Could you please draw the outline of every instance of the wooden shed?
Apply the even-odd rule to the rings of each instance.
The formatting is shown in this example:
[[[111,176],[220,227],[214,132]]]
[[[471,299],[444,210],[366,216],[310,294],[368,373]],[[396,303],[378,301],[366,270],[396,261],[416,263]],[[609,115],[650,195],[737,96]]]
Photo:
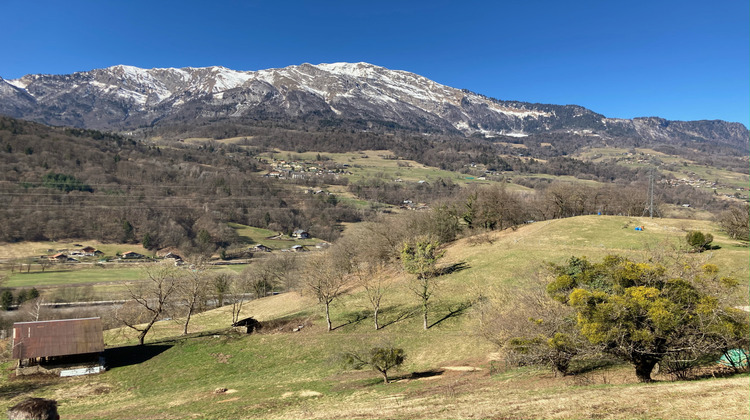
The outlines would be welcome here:
[[[79,365],[93,367],[94,365],[101,366],[102,362],[100,356],[104,349],[103,332],[101,318],[94,318],[72,319],[13,323],[13,338],[12,357],[18,360],[18,369],[33,366],[38,366],[47,368]],[[66,376],[63,372],[59,372],[62,376]]]
[[[262,328],[262,324],[258,321],[251,317],[250,317],[237,321],[231,325],[236,328],[239,327],[246,327],[246,334],[250,334]]]

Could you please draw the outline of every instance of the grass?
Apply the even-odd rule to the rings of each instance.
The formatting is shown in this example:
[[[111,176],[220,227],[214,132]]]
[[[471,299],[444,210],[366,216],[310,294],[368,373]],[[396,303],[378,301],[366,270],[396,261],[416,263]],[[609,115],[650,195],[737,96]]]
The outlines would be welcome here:
[[[256,244],[261,244],[274,250],[289,249],[294,245],[313,246],[323,241],[317,238],[298,239],[266,229],[248,226],[236,223],[228,223],[228,226],[234,229],[240,237],[240,239],[243,243],[251,245]]]
[[[636,149],[637,155],[627,156],[628,149],[616,148],[586,148],[577,156],[585,160],[602,161],[614,158],[619,160],[619,164],[631,167],[649,167],[649,162],[638,162],[638,160],[647,160],[654,156],[666,165],[674,165],[675,169],[671,170],[660,169],[663,173],[671,175],[678,179],[683,178],[702,179],[719,182],[722,186],[717,189],[718,194],[734,194],[737,188],[747,189],[750,182],[750,175],[709,167],[681,157],[668,155],[649,149],[640,148]]]
[[[352,182],[375,177],[391,180],[400,179],[407,182],[416,182],[421,180],[432,181],[441,178],[450,180],[459,184],[486,184],[492,182],[477,179],[471,176],[424,165],[415,161],[400,159],[392,159],[392,152],[380,150],[359,151],[361,152],[339,153],[326,153],[321,155],[336,163],[349,165],[348,169],[353,175],[346,175]],[[314,161],[318,153],[297,153],[279,150],[267,155],[279,159],[285,159],[289,158],[310,161]]]
[[[153,256],[153,253],[143,248],[141,244],[128,244],[110,243],[106,244],[98,241],[86,240],[67,240],[63,241],[32,241],[16,243],[4,243],[0,244],[0,260],[4,260],[23,259],[45,255],[52,255],[63,250],[70,250],[79,249],[85,246],[92,246],[103,252],[103,256],[114,256],[129,251],[134,251],[144,255]]]
[[[510,369],[490,376],[490,362],[498,357],[496,348],[476,334],[479,318],[471,302],[499,286],[527,287],[526,279],[545,261],[561,262],[572,255],[585,255],[594,261],[611,252],[646,258],[655,249],[684,241],[684,229],[698,229],[713,233],[720,248],[700,257],[709,259],[741,279],[743,292],[747,293],[749,251],[720,233],[714,224],[704,221],[630,218],[607,216],[589,216],[528,224],[514,231],[490,233],[484,242],[465,238],[446,248],[445,264],[464,263],[466,267],[440,278],[429,321],[437,324],[423,332],[417,304],[407,286],[408,276],[394,276],[381,321],[386,326],[375,332],[364,295],[355,288],[332,307],[334,331],[326,334],[321,312],[313,299],[292,292],[247,302],[242,314],[279,326],[284,322],[307,325],[297,334],[271,327],[259,334],[245,335],[226,331],[232,315],[227,307],[196,315],[191,324],[191,337],[180,338],[180,320],[157,323],[144,348],[131,347],[135,338],[128,330],[108,330],[105,339],[112,352],[120,357],[120,363],[104,374],[82,378],[18,379],[0,381],[0,405],[8,406],[29,395],[58,399],[62,417],[69,418],[470,418],[748,418],[748,375],[677,383],[659,375],[657,384],[637,384],[631,366],[618,365],[574,377],[556,377],[548,371],[528,368]],[[407,362],[389,385],[384,385],[376,372],[346,370],[335,359],[345,349],[389,342],[406,350]],[[635,225],[645,225],[643,233],[632,230]],[[214,393],[215,388],[228,388],[228,393]],[[457,370],[462,367],[474,367],[475,371]]]
[[[75,266],[60,268],[55,267],[46,269],[43,273],[39,271],[26,273],[20,273],[16,272],[10,275],[8,279],[7,286],[12,287],[23,287],[77,285],[93,283],[120,282],[136,281],[143,278],[142,264],[129,264],[125,267],[121,266],[113,266],[114,264],[98,265]]]

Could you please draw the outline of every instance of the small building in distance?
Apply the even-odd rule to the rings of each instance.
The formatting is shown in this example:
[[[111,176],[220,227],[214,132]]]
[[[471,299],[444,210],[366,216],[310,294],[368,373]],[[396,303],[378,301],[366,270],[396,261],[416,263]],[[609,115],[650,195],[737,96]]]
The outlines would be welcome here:
[[[62,253],[58,253],[56,254],[48,257],[48,260],[54,262],[65,262],[68,260],[68,256],[66,254]]]
[[[300,229],[297,229],[299,230],[295,230],[292,234],[292,237],[299,239],[306,239],[310,238],[310,236],[308,232],[304,230]]]
[[[121,256],[122,259],[140,259],[145,258],[145,256],[136,252],[132,251],[128,251],[124,253]]]
[[[258,244],[253,247],[252,246],[252,250],[259,252],[272,252],[272,249],[262,244]]]
[[[290,250],[293,252],[304,252],[308,251],[306,247],[302,245],[295,245],[290,248]]]
[[[104,254],[102,253],[104,252],[98,250],[95,248],[91,246],[86,246],[79,251],[85,256],[96,256]]]
[[[18,360],[17,369],[17,374],[47,373],[58,374],[62,376],[74,376],[91,373],[97,373],[104,370],[102,354],[104,350],[103,332],[101,318],[88,318],[14,323],[12,337],[12,357]]]

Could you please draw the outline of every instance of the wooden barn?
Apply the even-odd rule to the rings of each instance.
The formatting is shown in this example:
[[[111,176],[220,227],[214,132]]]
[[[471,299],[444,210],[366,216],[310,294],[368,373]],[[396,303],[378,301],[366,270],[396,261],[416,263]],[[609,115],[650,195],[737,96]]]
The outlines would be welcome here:
[[[101,318],[74,319],[13,323],[13,334],[12,357],[18,360],[17,373],[21,374],[32,373],[53,373],[62,376],[73,376],[90,373],[97,373],[103,370],[103,360],[102,356],[104,349],[103,332]]]

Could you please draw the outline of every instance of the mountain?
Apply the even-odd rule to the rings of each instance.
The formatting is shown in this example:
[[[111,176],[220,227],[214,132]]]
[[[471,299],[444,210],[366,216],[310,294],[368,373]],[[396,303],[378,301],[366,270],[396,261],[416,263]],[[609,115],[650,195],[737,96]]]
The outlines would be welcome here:
[[[414,131],[466,135],[522,137],[562,132],[612,138],[624,137],[652,142],[681,144],[685,142],[718,143],[745,151],[750,143],[747,129],[743,124],[720,121],[670,121],[654,117],[629,120],[608,118],[580,106],[535,104],[516,101],[501,101],[472,92],[442,85],[419,75],[363,63],[309,64],[257,71],[237,71],[222,67],[145,69],[122,65],[65,75],[29,75],[13,80],[0,79],[0,114],[51,124],[110,130],[129,130],[145,127],[178,125],[198,121],[213,122],[225,120],[311,120],[355,123],[366,128],[375,125]]]

